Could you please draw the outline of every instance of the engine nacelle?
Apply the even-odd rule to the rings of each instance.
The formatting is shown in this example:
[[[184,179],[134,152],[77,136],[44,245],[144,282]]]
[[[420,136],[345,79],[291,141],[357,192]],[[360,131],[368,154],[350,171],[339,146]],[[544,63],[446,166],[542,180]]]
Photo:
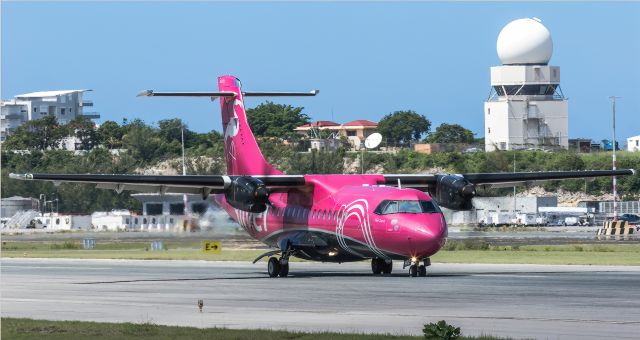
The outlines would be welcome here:
[[[468,210],[472,209],[472,199],[476,193],[475,186],[463,177],[458,175],[437,175],[437,182],[436,187],[432,195],[439,205],[454,210]]]
[[[268,202],[269,194],[268,190],[262,181],[259,180],[252,177],[239,176],[231,179],[233,180],[225,192],[225,197],[228,203],[233,207],[247,212],[258,213],[265,211]]]

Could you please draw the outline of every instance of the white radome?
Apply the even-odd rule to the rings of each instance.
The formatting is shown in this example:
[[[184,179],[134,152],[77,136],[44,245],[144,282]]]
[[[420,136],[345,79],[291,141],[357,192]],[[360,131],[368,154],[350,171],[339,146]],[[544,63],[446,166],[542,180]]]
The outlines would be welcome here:
[[[549,30],[536,18],[525,18],[512,21],[505,26],[499,34],[497,41],[497,53],[503,65],[522,64],[540,64],[544,65],[548,64],[553,52],[553,42]]]

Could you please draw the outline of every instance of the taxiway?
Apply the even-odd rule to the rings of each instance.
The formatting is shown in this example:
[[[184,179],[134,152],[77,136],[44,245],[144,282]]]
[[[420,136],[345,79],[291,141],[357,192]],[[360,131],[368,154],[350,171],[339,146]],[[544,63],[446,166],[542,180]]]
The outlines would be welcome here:
[[[291,263],[291,278],[266,278],[265,262],[254,264],[234,262],[42,259],[16,259],[2,258],[1,263],[1,294],[2,316],[57,320],[77,320],[115,322],[151,322],[159,324],[210,327],[286,329],[294,330],[391,333],[420,335],[423,324],[443,319],[461,328],[468,335],[488,334],[518,338],[567,339],[637,338],[640,331],[640,267],[602,266],[578,266],[433,264],[427,278],[409,278],[396,262],[392,276],[371,276],[369,263],[335,264],[309,263]],[[200,314],[196,305],[198,299],[204,299],[204,310]]]

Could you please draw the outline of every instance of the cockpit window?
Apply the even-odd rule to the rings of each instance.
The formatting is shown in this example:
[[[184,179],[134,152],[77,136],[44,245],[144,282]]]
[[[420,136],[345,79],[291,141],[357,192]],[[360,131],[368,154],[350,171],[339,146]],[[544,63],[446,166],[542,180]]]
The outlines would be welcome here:
[[[422,211],[419,201],[399,201],[399,210],[400,212],[411,213],[421,213]]]
[[[402,213],[411,213],[415,214],[420,213],[441,213],[441,211],[435,202],[431,201],[417,200],[403,200],[395,201],[389,200],[384,200],[377,207],[374,212],[379,215]]]
[[[394,201],[389,201],[388,203],[382,211],[382,214],[390,214],[397,213],[398,211],[398,202]]]
[[[440,213],[442,212],[436,203],[432,201],[420,201],[421,209],[422,207],[422,212],[427,213]]]

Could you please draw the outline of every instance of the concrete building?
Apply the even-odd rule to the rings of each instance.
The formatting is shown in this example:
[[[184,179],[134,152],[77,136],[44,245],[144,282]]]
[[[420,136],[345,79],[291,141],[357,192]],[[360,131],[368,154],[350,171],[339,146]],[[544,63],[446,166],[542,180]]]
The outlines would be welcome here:
[[[640,135],[636,136],[627,138],[627,150],[631,152],[635,152],[640,151]]]
[[[497,50],[502,66],[491,67],[491,81],[492,93],[484,105],[485,127],[485,151],[524,149],[555,149],[568,147],[568,102],[560,89],[560,67],[547,65],[553,52],[553,43],[549,32],[539,19],[526,18],[512,21],[503,28],[498,37]]]
[[[592,146],[593,142],[592,139],[588,138],[577,138],[573,139],[569,139],[568,141],[569,149],[570,150],[582,153],[590,153],[592,150]]]
[[[1,104],[0,119],[0,142],[3,142],[10,133],[25,122],[51,115],[55,116],[60,124],[66,124],[79,116],[83,116],[92,119],[96,119],[101,116],[95,112],[86,112],[85,108],[93,106],[93,102],[83,100],[84,93],[92,90],[61,90],[59,91],[47,91],[35,92],[17,95],[11,100],[2,100]]]
[[[31,210],[35,210],[39,209],[39,202],[36,198],[26,197],[12,196],[14,197],[2,198],[0,202],[0,218],[10,218],[19,212],[24,211]]]
[[[141,202],[143,206],[143,215],[182,215],[184,212],[184,195],[182,194],[167,193],[163,195],[154,193],[139,193],[131,195],[133,197]],[[186,194],[189,213],[202,214],[206,213],[209,209],[214,208],[214,202],[212,194],[205,200],[203,200],[201,195],[193,194]]]
[[[472,199],[473,209],[469,211],[454,211],[444,208],[442,209],[449,224],[454,225],[496,224],[497,217],[508,216],[510,220],[518,214],[538,214],[540,207],[557,207],[557,197],[553,196],[543,197],[516,197],[515,202],[513,196],[506,196],[502,197],[476,197]]]
[[[309,136],[312,141],[312,148],[318,148],[327,147],[327,145],[336,146],[340,144],[335,142],[327,143],[328,142],[322,143],[318,142],[319,139],[338,139],[341,137],[346,137],[351,145],[353,149],[359,150],[361,147],[364,140],[376,130],[378,124],[368,120],[356,120],[341,124],[330,121],[319,121],[303,125],[296,128],[295,131],[303,135]],[[329,135],[328,138],[321,138],[320,131],[328,131]]]

